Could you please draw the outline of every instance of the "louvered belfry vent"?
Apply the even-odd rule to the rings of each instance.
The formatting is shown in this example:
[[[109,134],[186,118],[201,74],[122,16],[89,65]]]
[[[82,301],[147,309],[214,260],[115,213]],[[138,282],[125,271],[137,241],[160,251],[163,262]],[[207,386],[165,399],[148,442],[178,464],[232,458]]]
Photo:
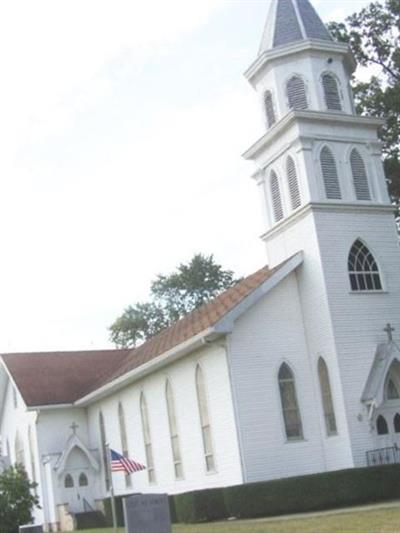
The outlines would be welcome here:
[[[324,74],[322,77],[322,82],[324,93],[326,106],[328,110],[334,110],[341,111],[342,107],[340,95],[338,86],[337,81],[333,75],[329,74]]]
[[[327,199],[341,199],[341,193],[339,181],[336,164],[334,157],[331,150],[325,146],[322,150],[320,156],[320,161],[326,196]]]
[[[271,171],[270,185],[272,205],[275,223],[279,221],[283,218],[283,209],[279,181],[275,171]]]
[[[351,167],[353,179],[354,187],[357,200],[371,200],[371,196],[369,186],[365,165],[363,159],[357,149],[353,149],[351,153],[350,160]]]
[[[266,91],[264,97],[266,115],[267,119],[267,123],[269,128],[274,124],[275,124],[276,120],[273,103],[271,91]]]
[[[301,204],[301,199],[298,181],[295,163],[292,157],[288,155],[287,162],[287,175],[290,197],[292,210],[297,209]]]
[[[287,83],[287,95],[289,108],[297,110],[306,109],[308,108],[305,86],[304,81],[298,76],[292,76]]]

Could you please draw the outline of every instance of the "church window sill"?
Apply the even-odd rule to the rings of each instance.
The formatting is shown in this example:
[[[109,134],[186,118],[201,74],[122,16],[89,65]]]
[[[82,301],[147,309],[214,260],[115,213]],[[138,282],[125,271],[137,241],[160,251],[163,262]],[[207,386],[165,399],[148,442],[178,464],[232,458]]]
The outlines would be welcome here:
[[[349,291],[349,294],[388,294],[388,291],[384,290],[362,290],[358,291]]]

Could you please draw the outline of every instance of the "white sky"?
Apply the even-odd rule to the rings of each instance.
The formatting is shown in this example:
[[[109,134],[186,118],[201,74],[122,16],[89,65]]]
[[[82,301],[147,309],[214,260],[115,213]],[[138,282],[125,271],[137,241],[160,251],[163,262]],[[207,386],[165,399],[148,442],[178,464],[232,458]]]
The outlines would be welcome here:
[[[66,0],[0,0],[0,65],[1,87],[0,110],[0,221],[1,225],[0,300],[0,352],[101,348],[109,345],[107,328],[127,305],[147,298],[150,281],[159,273],[166,273],[198,252],[214,253],[217,260],[240,275],[248,274],[266,263],[262,242],[258,238],[262,228],[256,185],[249,179],[252,169],[239,155],[264,131],[253,91],[241,74],[255,58],[269,2],[262,0]],[[340,19],[367,4],[366,0],[313,0],[324,20]]]

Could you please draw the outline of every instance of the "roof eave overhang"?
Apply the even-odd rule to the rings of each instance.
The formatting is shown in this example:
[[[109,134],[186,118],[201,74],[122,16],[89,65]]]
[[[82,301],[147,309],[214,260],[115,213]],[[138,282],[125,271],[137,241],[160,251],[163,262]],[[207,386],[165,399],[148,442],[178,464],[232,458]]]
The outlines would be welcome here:
[[[351,115],[339,112],[335,113],[315,111],[310,110],[298,111],[293,110],[288,113],[259,139],[246,151],[241,156],[247,160],[253,160],[262,151],[274,142],[289,128],[297,122],[315,122],[313,123],[323,122],[326,124],[358,125],[375,129],[381,126],[386,122],[383,119],[356,115]]]
[[[204,346],[207,342],[211,342],[222,335],[213,328],[208,328],[193,337],[144,364],[126,373],[77,400],[74,405],[83,407],[95,401],[97,401],[126,386],[140,379],[162,367],[169,364],[195,350]]]
[[[219,339],[232,331],[235,321],[252,306],[302,263],[304,255],[300,252],[291,258],[271,276],[264,283],[263,282],[212,327],[210,327],[184,342],[162,354],[154,359],[104,385],[76,401],[74,405],[84,407],[107,396],[120,389],[171,363],[205,345]]]
[[[357,65],[353,55],[349,47],[346,43],[341,43],[333,41],[328,41],[316,39],[309,39],[295,42],[270,49],[261,53],[245,72],[244,75],[249,82],[254,86],[257,75],[268,63],[286,56],[291,55],[299,54],[309,50],[324,52],[329,52],[333,54],[337,54],[344,55],[346,60],[346,66],[351,73],[355,71]]]

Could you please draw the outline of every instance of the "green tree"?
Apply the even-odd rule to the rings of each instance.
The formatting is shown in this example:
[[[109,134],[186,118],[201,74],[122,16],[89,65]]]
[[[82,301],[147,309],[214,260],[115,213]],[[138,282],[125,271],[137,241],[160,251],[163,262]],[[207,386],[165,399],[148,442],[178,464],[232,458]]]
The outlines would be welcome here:
[[[144,303],[137,303],[125,309],[123,313],[110,327],[110,338],[117,347],[134,347],[156,334],[199,306],[216,296],[237,282],[232,271],[223,269],[220,265],[215,262],[213,255],[208,256],[196,253],[188,264],[180,264],[175,271],[167,275],[158,275],[151,285],[151,301]]]
[[[383,2],[373,2],[359,12],[348,17],[343,24],[332,22],[327,26],[335,38],[349,44],[359,65],[363,67],[373,67],[373,73],[368,81],[361,81],[355,77],[352,83],[356,104],[357,112],[364,115],[371,115],[385,119],[385,124],[380,130],[379,135],[383,145],[384,165],[390,195],[397,208],[397,217],[400,217],[400,46],[400,0],[387,0]]]
[[[16,465],[5,470],[0,476],[0,529],[1,533],[18,533],[19,525],[30,524],[33,520],[32,512],[35,506],[38,506],[38,499],[34,492],[37,484],[30,482],[22,465]]]

